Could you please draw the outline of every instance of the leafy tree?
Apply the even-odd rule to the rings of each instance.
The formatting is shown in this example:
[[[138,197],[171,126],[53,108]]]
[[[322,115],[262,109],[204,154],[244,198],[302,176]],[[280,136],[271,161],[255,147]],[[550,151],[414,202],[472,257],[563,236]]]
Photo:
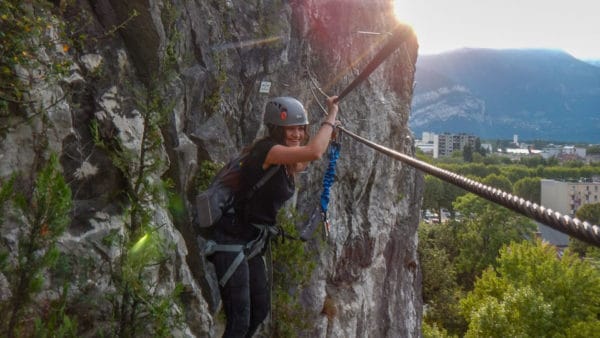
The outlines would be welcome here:
[[[515,183],[513,187],[514,193],[518,196],[535,203],[540,204],[541,202],[541,179],[538,177],[526,177],[519,180]]]
[[[520,158],[519,163],[526,166],[530,168],[534,168],[540,165],[542,165],[546,164],[546,162],[543,157],[539,156],[533,156],[531,157],[524,157]]]
[[[433,327],[439,327],[447,330],[449,334],[462,335],[466,330],[466,323],[455,304],[461,297],[463,290],[470,290],[476,277],[486,268],[495,262],[499,249],[512,241],[520,241],[526,238],[531,238],[535,227],[531,221],[504,208],[486,201],[473,194],[467,194],[455,199],[454,208],[465,216],[464,220],[434,225],[421,224],[419,231],[419,253],[423,274],[423,298],[427,308],[423,320]],[[510,191],[510,182],[504,176],[493,174],[483,179],[484,183]],[[443,184],[434,183],[438,190],[442,190]]]
[[[480,163],[468,163],[470,164],[465,164],[458,167],[447,167],[448,170],[456,172],[462,175],[469,176],[474,176],[482,178],[487,176],[491,174],[501,174],[501,171],[499,167],[494,165],[487,165]]]
[[[510,181],[514,183],[520,179],[531,176],[533,171],[529,168],[525,167],[521,165],[511,165],[502,168],[502,174],[507,177]]]
[[[443,182],[439,179],[428,174],[425,178],[425,185],[423,201],[423,208],[435,210],[439,212],[440,208],[445,205],[444,196],[444,189]]]
[[[481,141],[478,137],[477,139],[476,137],[474,149],[476,153],[480,154],[483,157],[485,157],[487,153],[486,149],[481,147]]]
[[[483,164],[488,165],[495,165],[500,164],[501,160],[500,161],[501,157],[494,154],[491,154],[493,155],[487,156],[483,159]]]
[[[436,338],[455,337],[453,336],[448,335],[447,331],[442,327],[438,327],[438,325],[434,323],[432,324],[427,323],[429,322],[423,322],[422,325],[422,336],[425,338]]]
[[[589,178],[590,178],[598,174],[599,172],[598,167],[590,166],[591,165],[586,165],[581,167],[580,166],[579,171],[580,177]]]
[[[487,156],[483,159],[483,163],[487,165],[488,165],[511,164],[512,162],[509,158],[504,156],[500,156],[496,154],[492,154],[488,156]]]
[[[573,169],[571,168],[562,167],[558,166],[554,166],[550,167],[546,167],[544,170],[544,178],[562,180],[578,178],[578,175],[574,173]]]
[[[587,204],[582,206],[577,210],[576,215],[577,218],[596,224],[600,224],[600,203],[593,203]]]
[[[596,336],[600,329],[600,271],[567,250],[561,258],[554,247],[539,242],[529,242],[515,243],[502,249],[497,262],[497,268],[488,268],[477,281],[473,290],[460,302],[460,308],[470,324],[465,337],[533,337],[542,336],[565,337],[585,337],[587,333]]]
[[[472,156],[473,156],[472,163],[483,163],[484,161],[484,156],[477,152],[474,152]]]
[[[440,163],[459,164],[464,163],[463,158],[462,151],[458,150],[454,150],[450,155],[451,156],[445,156],[441,157],[436,160],[439,164]]]
[[[546,165],[549,166],[558,166],[559,164],[559,163],[558,159],[554,156],[553,156],[546,160]]]
[[[520,241],[527,238],[532,238],[535,224],[527,218],[500,206],[484,200],[470,193],[458,198],[454,205],[456,210],[461,212],[464,217],[462,221],[456,223],[457,245],[460,250],[454,262],[456,267],[459,283],[469,289],[471,288],[475,279],[485,268],[495,263],[498,252],[502,246],[514,241]]]
[[[473,149],[471,145],[467,144],[463,149],[463,160],[466,162],[472,162],[473,160]]]
[[[456,272],[451,261],[451,257],[455,256],[456,245],[454,243],[454,234],[449,224],[428,224],[422,223],[419,228],[419,244],[418,251],[423,277],[423,301],[427,309],[424,313],[424,322],[436,327],[444,328],[454,333],[460,333],[466,331],[466,322],[460,314],[457,306],[461,291],[456,280]]]
[[[574,238],[570,238],[569,248],[575,252],[581,256],[579,257],[585,257],[596,264],[597,267],[600,268],[600,248],[590,245],[584,242]],[[600,203],[593,203],[584,205],[577,210],[576,215],[580,220],[584,220],[596,225],[600,224]]]
[[[584,166],[585,165],[583,161],[577,160],[568,160],[570,161],[566,161],[563,165],[567,167],[576,168],[580,168]]]
[[[545,177],[544,174],[544,167],[543,165],[539,165],[535,168],[534,172],[534,176],[541,177]]]
[[[593,145],[595,146],[591,146],[586,149],[586,153],[589,154],[600,154],[600,145]]]
[[[511,182],[504,176],[502,175],[493,174],[486,176],[482,181],[483,184],[500,189],[506,192],[511,193],[513,190]]]
[[[453,202],[457,197],[465,194],[464,190],[452,184],[444,182],[433,176],[427,175],[425,179],[425,188],[423,200],[423,208],[434,210],[439,214],[441,213],[441,209],[445,208],[452,212],[453,212]]]

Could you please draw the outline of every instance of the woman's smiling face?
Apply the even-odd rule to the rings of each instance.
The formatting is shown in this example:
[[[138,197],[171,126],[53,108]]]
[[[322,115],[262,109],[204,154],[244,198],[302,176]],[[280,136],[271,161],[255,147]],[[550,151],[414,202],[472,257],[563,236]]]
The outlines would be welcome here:
[[[285,145],[290,147],[303,145],[302,144],[305,138],[305,125],[300,125],[296,126],[288,126],[284,127],[285,129]]]

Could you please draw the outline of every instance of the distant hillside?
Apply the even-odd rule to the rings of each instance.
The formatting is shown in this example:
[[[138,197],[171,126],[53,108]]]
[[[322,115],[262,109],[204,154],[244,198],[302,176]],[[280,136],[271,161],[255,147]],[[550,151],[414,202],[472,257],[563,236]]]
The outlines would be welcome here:
[[[418,137],[423,131],[446,132],[464,132],[476,134],[484,138],[499,138],[512,139],[513,134],[518,134],[520,139],[542,139],[562,141],[600,142],[600,68],[574,58],[565,52],[545,50],[511,50],[464,49],[442,54],[419,56],[415,78],[416,83],[409,126]]]

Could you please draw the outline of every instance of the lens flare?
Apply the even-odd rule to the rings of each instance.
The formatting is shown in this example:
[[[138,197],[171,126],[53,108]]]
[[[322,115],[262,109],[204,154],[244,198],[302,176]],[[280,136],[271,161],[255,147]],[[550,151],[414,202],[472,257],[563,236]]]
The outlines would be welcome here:
[[[141,249],[147,241],[150,235],[146,234],[141,238],[140,238],[132,248],[130,252],[135,253]]]
[[[282,36],[274,36],[261,39],[256,39],[243,41],[226,43],[222,44],[214,45],[210,48],[215,51],[220,51],[235,48],[253,47],[254,46],[268,44],[273,43],[277,41],[282,40]]]

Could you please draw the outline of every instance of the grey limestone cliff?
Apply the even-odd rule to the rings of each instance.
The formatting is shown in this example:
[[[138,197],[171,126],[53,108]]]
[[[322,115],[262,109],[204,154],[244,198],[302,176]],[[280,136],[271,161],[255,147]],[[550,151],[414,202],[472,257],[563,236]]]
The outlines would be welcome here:
[[[158,135],[160,146],[153,148],[152,155],[162,161],[148,177],[151,182],[169,178],[185,206],[177,216],[163,204],[146,204],[163,237],[173,244],[168,265],[155,274],[158,289],[170,290],[179,282],[187,292],[182,310],[187,325],[172,335],[205,337],[218,335],[219,325],[215,315],[219,299],[210,265],[199,256],[195,232],[189,225],[191,202],[196,191],[195,176],[203,160],[223,162],[262,134],[261,121],[262,107],[270,96],[291,95],[305,102],[314,132],[323,116],[324,94],[335,95],[351,82],[396,25],[390,0],[261,0],[251,1],[79,0],[71,10],[62,11],[63,19],[82,11],[88,14],[83,30],[95,41],[64,52],[47,51],[47,57],[69,57],[73,62],[67,77],[37,89],[31,98],[49,107],[39,116],[30,111],[3,121],[8,126],[0,136],[0,183],[18,171],[31,178],[50,153],[58,153],[64,175],[73,193],[72,221],[58,248],[72,256],[87,256],[94,262],[83,286],[72,291],[72,297],[101,295],[112,287],[105,262],[115,261],[118,253],[103,244],[102,238],[124,227],[122,213],[130,178],[124,171],[136,172],[132,163],[116,167],[108,153],[93,143],[92,123],[96,125],[101,138],[114,141],[135,160],[139,160],[144,128],[143,106],[131,97],[153,86],[169,101],[167,118]],[[419,337],[422,307],[420,271],[417,255],[417,232],[423,180],[416,170],[346,138],[343,142],[329,209],[332,226],[326,246],[316,246],[318,261],[309,286],[302,291],[301,304],[309,310],[312,329],[299,335],[314,337]],[[412,95],[417,48],[416,37],[411,37],[341,104],[340,119],[344,126],[364,137],[411,155],[414,149],[407,124]],[[298,179],[299,190],[292,204],[302,213],[309,213],[317,206],[326,159],[314,162]],[[9,219],[2,226],[3,248],[14,254],[19,243]],[[101,326],[107,309],[101,303],[97,309],[85,310],[87,319]],[[321,313],[326,300],[336,308],[335,316]],[[157,76],[169,60],[172,73],[167,77]],[[52,279],[47,276],[46,289],[53,289]],[[261,84],[270,86],[267,93],[261,91]],[[362,34],[358,31],[378,32],[382,34]],[[28,123],[13,123],[26,118]]]

